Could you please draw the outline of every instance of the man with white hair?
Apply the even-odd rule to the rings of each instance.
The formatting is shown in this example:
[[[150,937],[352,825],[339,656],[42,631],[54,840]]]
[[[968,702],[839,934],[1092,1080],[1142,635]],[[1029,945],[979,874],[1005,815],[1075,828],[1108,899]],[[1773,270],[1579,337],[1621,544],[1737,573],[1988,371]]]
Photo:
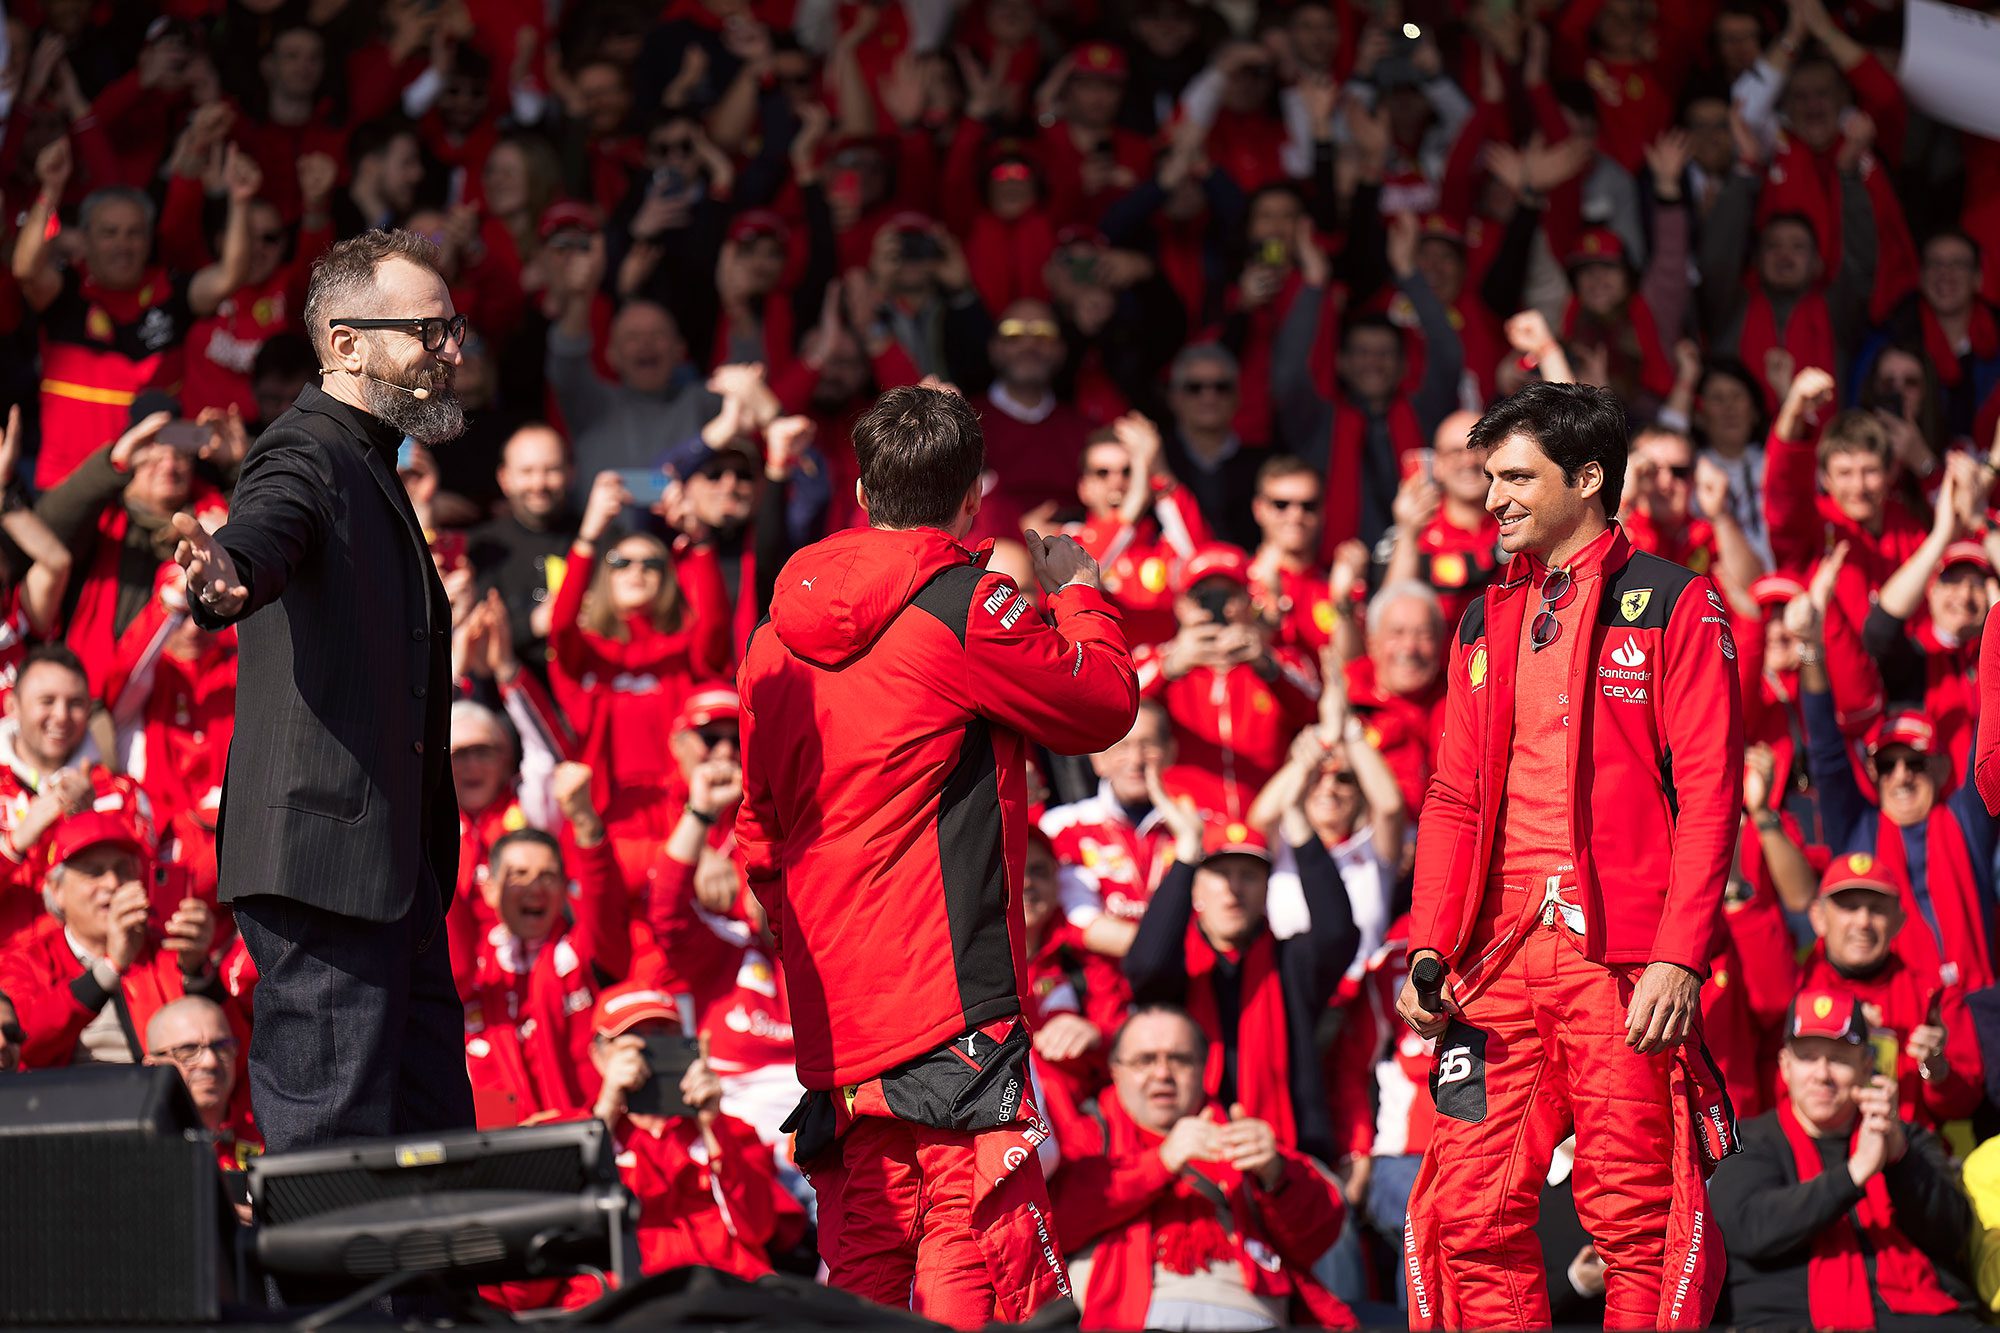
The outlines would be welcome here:
[[[220,998],[223,992],[210,958],[216,922],[206,903],[191,897],[178,900],[155,936],[153,900],[147,886],[147,851],[129,812],[92,809],[63,820],[50,835],[50,862],[42,890],[49,918],[0,954],[0,992],[11,998],[23,1035],[20,1067],[41,1069],[88,1063],[131,1064],[145,1059],[139,1036],[158,1009],[188,993]]]
[[[1411,580],[1384,585],[1371,601],[1366,615],[1367,655],[1346,665],[1352,710],[1376,733],[1375,746],[1393,770],[1413,818],[1422,803],[1441,731],[1444,696],[1442,666],[1446,627],[1439,596],[1426,582]]]

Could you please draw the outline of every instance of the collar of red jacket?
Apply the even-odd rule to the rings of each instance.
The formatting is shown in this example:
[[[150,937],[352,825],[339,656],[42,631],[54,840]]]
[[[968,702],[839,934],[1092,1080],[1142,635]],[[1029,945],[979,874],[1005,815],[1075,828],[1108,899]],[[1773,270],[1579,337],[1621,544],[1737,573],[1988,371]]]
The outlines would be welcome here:
[[[867,528],[844,531],[798,551],[780,572],[769,612],[778,638],[792,654],[821,667],[836,668],[865,652],[926,583],[943,570],[959,564],[984,563],[984,552],[974,554],[943,531],[932,528],[893,530]]]
[[[1619,523],[1613,519],[1606,531],[1580,551],[1567,565],[1574,581],[1623,567],[1630,557],[1632,546]],[[1509,561],[1504,585],[1512,588],[1525,581],[1537,588],[1548,567],[1545,561],[1535,554],[1523,552]]]

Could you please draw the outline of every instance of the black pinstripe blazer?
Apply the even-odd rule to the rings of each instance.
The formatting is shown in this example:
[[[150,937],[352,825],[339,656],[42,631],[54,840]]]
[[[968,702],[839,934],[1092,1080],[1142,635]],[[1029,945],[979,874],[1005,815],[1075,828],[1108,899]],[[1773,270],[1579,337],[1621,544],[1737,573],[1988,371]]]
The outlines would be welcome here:
[[[220,897],[226,901],[253,894],[276,894],[365,920],[397,920],[425,885],[448,899],[456,883],[458,825],[449,765],[450,617],[445,594],[394,465],[401,432],[311,386],[258,438],[243,466],[228,524],[218,533],[251,596],[241,616],[236,726],[228,760],[220,824]],[[226,624],[195,601],[197,619],[210,629]]]

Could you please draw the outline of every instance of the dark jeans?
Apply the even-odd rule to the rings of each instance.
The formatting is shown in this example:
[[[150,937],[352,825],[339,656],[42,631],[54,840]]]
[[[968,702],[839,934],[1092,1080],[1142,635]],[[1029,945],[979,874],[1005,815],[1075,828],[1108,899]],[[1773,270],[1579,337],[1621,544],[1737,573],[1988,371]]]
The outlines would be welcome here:
[[[255,994],[249,1068],[253,1111],[269,1152],[276,1153],[356,1139],[474,1127],[474,1111],[463,1047],[463,1009],[453,981],[438,895],[425,885],[399,922],[369,922],[273,895],[244,896],[233,903],[236,922],[260,974]]]

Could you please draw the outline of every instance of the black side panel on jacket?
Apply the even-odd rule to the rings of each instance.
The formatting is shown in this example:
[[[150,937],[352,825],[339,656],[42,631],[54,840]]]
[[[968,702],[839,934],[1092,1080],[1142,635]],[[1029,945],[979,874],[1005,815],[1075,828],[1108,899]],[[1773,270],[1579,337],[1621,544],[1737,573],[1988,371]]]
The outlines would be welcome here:
[[[1600,625],[1664,631],[1681,596],[1696,576],[1691,570],[1646,552],[1635,551],[1624,566],[1610,575],[1600,605],[1598,619]],[[1716,614],[1724,614],[1718,604]]]
[[[997,766],[987,721],[976,718],[966,726],[958,763],[941,791],[937,821],[939,862],[958,984],[968,1028],[1019,1011],[1009,931]]]
[[[953,632],[962,647],[965,643],[972,597],[985,572],[980,566],[968,564],[949,567],[933,576],[918,592],[911,603],[933,616]]]

